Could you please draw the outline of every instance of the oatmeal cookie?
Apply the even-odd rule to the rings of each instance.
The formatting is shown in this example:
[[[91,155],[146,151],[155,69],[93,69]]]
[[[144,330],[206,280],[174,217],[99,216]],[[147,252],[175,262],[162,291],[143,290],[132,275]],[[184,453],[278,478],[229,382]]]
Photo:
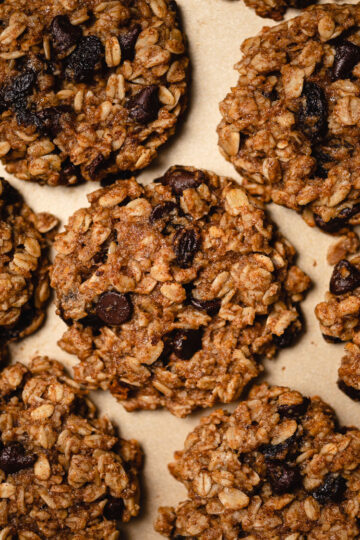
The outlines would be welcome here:
[[[265,383],[252,389],[248,400],[241,402],[233,413],[219,410],[202,419],[200,424],[186,439],[184,450],[175,453],[175,462],[169,465],[171,474],[187,488],[188,499],[175,508],[161,507],[155,526],[158,532],[171,539],[224,540],[236,540],[240,538],[255,540],[348,540],[360,537],[359,483],[360,469],[360,430],[350,427],[339,427],[333,410],[317,396],[309,399],[297,392],[283,387],[269,386]]]
[[[49,283],[48,272],[49,262],[47,254],[48,238],[49,233],[57,226],[58,220],[50,214],[44,213],[35,214],[24,202],[19,192],[6,181],[0,177],[0,342],[16,340],[32,333],[42,324],[45,314],[45,305],[49,296]]]
[[[342,259],[334,268],[330,282],[329,291],[326,295],[325,301],[318,304],[315,309],[315,313],[320,323],[320,327],[325,340],[331,343],[349,342],[346,347],[347,353],[343,359],[339,371],[339,377],[338,386],[353,399],[360,399],[360,273],[360,253],[354,257]]]
[[[197,407],[209,407],[217,401],[228,402],[237,398],[244,387],[262,369],[253,356],[261,354],[274,355],[276,348],[288,346],[301,327],[297,306],[309,284],[309,278],[294,264],[295,250],[280,234],[276,233],[260,207],[232,180],[189,167],[175,166],[153,184],[142,188],[133,178],[89,194],[90,207],[79,210],[70,219],[65,232],[59,235],[55,244],[57,254],[52,270],[51,283],[56,292],[58,313],[70,327],[59,343],[65,350],[78,356],[80,362],[75,369],[76,379],[94,388],[109,389],[124,405],[127,410],[164,406],[177,416],[184,416]]]
[[[284,15],[289,8],[303,9],[309,5],[316,2],[316,0],[244,0],[246,5],[250,8],[254,9],[257,15],[261,17],[270,18],[276,21],[282,20]]]
[[[136,516],[139,510],[138,472],[141,467],[142,455],[137,442],[120,439],[108,418],[98,418],[95,407],[78,385],[71,379],[67,377],[61,364],[44,357],[36,357],[28,368],[19,363],[5,369],[0,375],[0,428],[1,432],[0,451],[0,520],[2,539],[37,540],[48,538],[59,540],[115,540],[119,538],[118,525]]]
[[[186,77],[188,63],[184,36],[181,30],[176,3],[171,0],[33,0],[4,0],[0,6],[0,156],[9,172],[24,180],[30,180],[51,185],[74,184],[82,179],[89,180],[100,179],[111,173],[141,169],[149,164],[156,155],[158,149],[174,132],[179,115],[185,109]]]
[[[360,187],[359,180],[360,158],[360,5],[332,5],[311,6],[300,16],[272,28],[264,28],[260,35],[246,40],[242,45],[243,59],[235,66],[240,75],[238,82],[220,105],[223,118],[218,128],[220,150],[244,177],[243,185],[251,194],[287,207],[300,213],[309,225],[316,226],[330,234],[360,223]]]

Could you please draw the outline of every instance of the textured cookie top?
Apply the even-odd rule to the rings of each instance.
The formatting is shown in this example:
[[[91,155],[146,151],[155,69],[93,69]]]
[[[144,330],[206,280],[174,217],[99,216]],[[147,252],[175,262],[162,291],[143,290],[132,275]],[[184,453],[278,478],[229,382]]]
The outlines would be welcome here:
[[[49,295],[47,245],[46,236],[58,223],[57,219],[49,213],[43,213],[35,214],[24,202],[20,194],[4,179],[0,178],[0,340],[8,341],[20,338],[32,333],[39,327],[44,318],[44,307]]]
[[[348,225],[360,223],[359,149],[360,139],[360,34],[358,29],[360,21],[360,7],[356,5],[323,5],[310,8],[300,16],[273,28],[264,28],[260,35],[246,40],[242,46],[243,58],[236,66],[240,76],[237,84],[220,105],[223,118],[218,128],[220,150],[244,176],[244,186],[253,194],[301,212],[310,225],[316,225],[327,232],[337,232]]]
[[[58,312],[70,327],[60,343],[67,351],[77,354],[81,361],[75,375],[84,383],[110,389],[129,409],[168,406],[175,414],[184,415],[199,406],[209,406],[217,400],[230,401],[236,398],[244,386],[261,368],[253,361],[253,354],[273,355],[277,346],[287,346],[301,326],[295,305],[309,286],[309,279],[293,262],[295,253],[293,247],[273,230],[262,209],[232,180],[189,167],[172,167],[155,183],[144,188],[134,180],[119,181],[110,187],[96,191],[89,196],[90,207],[77,211],[70,219],[65,232],[59,235],[55,244],[57,252],[52,272],[52,286],[56,289]]]
[[[95,407],[76,383],[67,377],[61,364],[44,357],[36,357],[28,368],[18,363],[4,370],[0,375],[0,494],[1,498],[0,513],[2,533],[5,538],[39,540],[43,538],[86,540],[104,539],[115,540],[119,538],[118,522],[127,521],[139,511],[137,477],[142,458],[137,442],[120,439],[111,423],[105,418],[98,418]]]
[[[264,384],[251,390],[248,400],[240,403],[233,414],[220,410],[201,420],[200,425],[186,438],[184,450],[175,454],[175,462],[168,466],[174,477],[185,485],[189,498],[175,508],[161,507],[156,526],[158,531],[172,539],[214,540],[220,538],[231,540],[242,538],[254,540],[298,540],[302,539],[333,540],[360,538],[359,515],[360,431],[354,428],[339,428],[333,410],[318,397],[309,399],[287,388],[273,387]]]
[[[63,184],[74,184],[82,178],[89,180],[101,178],[108,173],[144,168],[155,157],[157,148],[173,133],[178,116],[184,107],[185,79],[188,60],[185,54],[184,38],[179,26],[176,3],[166,0],[82,0],[48,1],[6,0],[0,4],[0,18],[2,25],[0,38],[0,155],[6,163],[7,170],[24,180],[33,180],[52,185]]]

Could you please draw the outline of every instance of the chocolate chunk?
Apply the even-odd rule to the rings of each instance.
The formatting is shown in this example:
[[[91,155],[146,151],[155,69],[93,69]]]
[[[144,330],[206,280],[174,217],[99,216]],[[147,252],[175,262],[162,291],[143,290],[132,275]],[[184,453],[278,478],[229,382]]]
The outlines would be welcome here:
[[[37,125],[40,131],[44,132],[53,137],[56,137],[60,132],[62,128],[61,123],[61,119],[63,115],[72,113],[72,109],[68,106],[58,106],[56,107],[49,107],[42,110],[36,113],[37,121],[38,119]]]
[[[28,70],[14,78],[3,90],[1,94],[2,99],[8,107],[12,106],[16,109],[25,109],[26,107],[27,99],[36,83],[37,77],[36,72],[32,70]]]
[[[342,259],[334,268],[333,273],[330,282],[330,292],[335,295],[339,295],[344,294],[353,290],[360,286],[360,271],[346,259]]]
[[[126,322],[132,317],[133,307],[129,295],[122,294],[115,291],[109,291],[102,294],[99,299],[96,308],[96,315],[107,324],[117,326]]]
[[[120,45],[121,51],[121,56],[122,60],[128,60],[133,61],[135,54],[135,48],[136,42],[140,33],[142,29],[140,24],[135,24],[132,28],[118,36],[118,40]]]
[[[346,481],[342,476],[329,473],[325,477],[324,481],[317,489],[312,492],[312,496],[321,504],[325,504],[331,501],[339,503],[343,500],[346,489],[347,488]]]
[[[334,336],[323,334],[322,335],[323,339],[328,343],[336,344],[341,343],[342,343],[342,340],[339,338]]]
[[[160,104],[158,96],[158,86],[154,85],[150,85],[145,87],[129,99],[125,107],[129,110],[129,117],[136,122],[143,124],[149,123],[157,118],[160,107]]]
[[[82,37],[78,45],[68,58],[66,63],[65,76],[68,79],[77,82],[86,82],[93,77],[96,66],[100,61],[103,55],[104,50],[100,39],[95,36],[92,35],[88,36]]]
[[[113,521],[121,521],[123,513],[125,507],[123,499],[119,498],[116,498],[109,496],[104,508],[103,513],[104,517],[108,520]]]
[[[76,26],[72,25],[68,16],[66,15],[57,15],[52,21],[50,28],[52,44],[55,50],[59,52],[63,52],[74,45],[78,43],[82,36],[82,31],[80,26]]]
[[[201,238],[198,232],[194,229],[189,229],[181,228],[175,235],[173,241],[173,245],[178,265],[182,268],[188,268],[192,263],[195,255],[200,248],[201,244]]]
[[[293,466],[281,461],[275,460],[277,461],[268,461],[266,464],[267,472],[267,476],[273,491],[275,493],[279,495],[286,493],[290,493],[301,485],[301,477],[299,469],[297,466]]]
[[[314,82],[305,82],[303,87],[302,96],[302,101],[298,115],[298,124],[300,129],[304,134],[312,143],[317,142],[321,139],[325,132],[327,127],[327,122],[328,108],[325,94],[322,88]]]
[[[272,339],[274,344],[278,347],[280,348],[284,348],[288,347],[293,343],[296,333],[291,325],[285,329],[283,333],[279,336],[275,334],[272,335]]]
[[[182,329],[176,331],[172,337],[171,343],[173,352],[180,358],[184,360],[189,360],[195,353],[201,349],[202,345],[202,332],[200,329],[196,330],[190,329],[188,330]]]
[[[332,72],[331,76],[333,81],[340,79],[345,79],[350,77],[353,69],[356,64],[360,62],[360,47],[349,41],[345,40],[337,46],[334,61],[332,68]]]
[[[340,390],[344,393],[350,398],[355,401],[360,401],[360,390],[351,386],[347,385],[344,381],[340,379],[337,383]]]
[[[297,418],[302,416],[306,413],[310,403],[309,399],[305,397],[301,403],[292,405],[280,405],[278,408],[278,413],[279,413],[281,417],[293,418]]]
[[[23,446],[19,443],[15,443],[10,445],[3,448],[0,452],[0,467],[5,473],[10,474],[15,473],[23,469],[33,466],[36,461],[37,456],[33,454],[26,454]]]
[[[176,169],[171,171],[166,172],[164,176],[161,180],[161,184],[170,186],[174,195],[181,196],[184,190],[197,187],[206,180],[204,173],[199,171],[200,174],[196,174],[196,172],[192,172],[181,168]]]
[[[98,154],[86,169],[91,179],[95,179],[100,170],[104,165],[106,160],[105,161],[105,157],[101,154]]]
[[[164,202],[159,204],[154,207],[150,215],[149,219],[150,223],[153,223],[158,220],[161,219],[169,214],[175,209],[177,208],[177,204],[171,201],[166,201]]]
[[[219,312],[221,305],[221,299],[219,298],[215,298],[211,300],[200,300],[193,298],[191,298],[191,304],[196,308],[200,310],[205,311],[210,316],[214,316]]]

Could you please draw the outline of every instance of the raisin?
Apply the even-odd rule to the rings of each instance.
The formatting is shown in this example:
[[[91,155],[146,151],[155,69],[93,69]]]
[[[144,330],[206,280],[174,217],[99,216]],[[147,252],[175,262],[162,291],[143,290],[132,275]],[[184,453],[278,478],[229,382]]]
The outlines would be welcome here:
[[[59,52],[63,52],[79,42],[82,36],[82,31],[80,27],[72,25],[68,16],[66,15],[58,15],[53,19],[50,27],[51,37],[52,43],[55,50]]]
[[[70,160],[68,157],[62,164],[60,174],[59,183],[62,185],[68,185],[69,183],[69,179],[74,177],[75,176],[79,181],[80,175],[80,171],[79,167],[74,165]]]
[[[306,413],[310,403],[310,399],[305,397],[301,403],[292,405],[280,405],[278,408],[278,412],[281,417],[293,418],[297,418],[302,416]]]
[[[87,170],[90,177],[92,179],[96,178],[97,175],[106,162],[105,158],[102,154],[98,154],[91,163],[87,166],[86,170]]]
[[[339,338],[338,337],[324,334],[322,334],[324,340],[328,343],[336,344],[341,343],[342,343],[342,340]]]
[[[159,204],[154,207],[150,215],[149,219],[150,223],[154,223],[154,222],[163,218],[168,215],[174,210],[177,208],[177,204],[171,201],[166,201],[164,202]]]
[[[339,295],[344,294],[353,290],[360,286],[360,271],[346,259],[342,259],[334,268],[333,273],[330,282],[330,292],[335,295]]]
[[[120,45],[121,51],[121,60],[128,60],[132,61],[134,59],[136,42],[140,33],[142,29],[140,24],[135,24],[132,28],[118,36],[118,40]]]
[[[173,245],[178,265],[182,268],[188,268],[192,263],[195,255],[200,248],[201,244],[201,238],[198,232],[194,229],[190,229],[180,228],[175,235],[173,241]]]
[[[201,349],[202,345],[202,332],[200,329],[196,330],[192,329],[182,329],[176,331],[173,335],[171,341],[171,346],[173,351],[178,358],[185,360],[189,360],[195,353]]]
[[[341,475],[337,476],[330,473],[326,475],[323,483],[315,490],[312,492],[312,496],[321,504],[325,504],[331,501],[340,503],[343,499],[347,486],[346,481]]]
[[[184,190],[193,188],[197,188],[200,184],[205,182],[206,180],[205,174],[201,171],[192,172],[186,170],[182,168],[177,168],[173,170],[166,172],[164,176],[160,180],[163,185],[167,185],[171,187],[173,194],[177,196],[181,196]]]
[[[266,464],[267,476],[274,493],[279,495],[292,492],[299,486],[301,485],[301,477],[299,469],[297,466],[293,466],[281,461],[278,460],[274,461],[268,461]]]
[[[328,171],[325,167],[326,164],[334,160],[332,160],[332,159],[329,155],[322,151],[318,149],[313,149],[312,154],[312,158],[313,156],[316,160],[316,168],[314,174],[315,177],[320,177],[318,178],[326,179],[328,175]]]
[[[36,455],[30,454],[26,454],[23,446],[19,443],[15,443],[10,445],[3,448],[0,452],[0,467],[4,472],[8,474],[15,473],[25,468],[33,466],[37,459]]]
[[[296,333],[291,325],[285,329],[283,333],[279,336],[275,334],[272,334],[272,338],[273,342],[277,347],[281,348],[285,348],[290,346],[293,342],[296,335]]]
[[[347,385],[344,381],[340,379],[337,384],[338,384],[339,389],[350,398],[355,401],[360,401],[360,390],[351,386]]]
[[[32,70],[28,70],[16,76],[2,91],[1,94],[2,99],[5,103],[8,108],[12,106],[16,109],[26,109],[26,99],[30,94],[32,90],[36,83],[37,77],[36,72]]]
[[[221,299],[219,298],[215,298],[211,300],[200,300],[193,298],[191,298],[191,304],[196,308],[200,310],[204,311],[210,316],[214,316],[219,312],[221,305]]]
[[[37,123],[39,130],[55,138],[60,132],[62,128],[61,123],[61,119],[65,113],[72,113],[72,109],[68,106],[59,106],[55,107],[49,107],[41,110],[35,114],[39,122]]]
[[[66,63],[65,76],[68,79],[77,82],[86,82],[93,77],[96,66],[100,61],[103,55],[104,50],[100,39],[95,36],[88,36],[82,37],[78,45],[68,58]]]
[[[303,87],[302,96],[302,101],[298,115],[298,123],[299,127],[304,134],[312,143],[317,142],[321,139],[325,132],[327,127],[327,122],[328,108],[325,94],[322,88],[314,82],[305,82]]]
[[[314,214],[314,220],[317,226],[325,232],[330,233],[335,233],[340,231],[343,227],[347,226],[349,221],[358,214],[360,213],[360,203],[342,209],[337,217],[333,218],[326,222],[317,214]]]
[[[133,120],[141,124],[149,123],[157,118],[160,107],[160,102],[158,96],[158,86],[154,85],[150,85],[145,87],[129,99],[125,107],[129,110],[129,117]]]
[[[133,307],[129,296],[115,291],[109,291],[102,294],[97,302],[96,311],[96,315],[104,322],[109,325],[117,326],[126,322],[132,317]]]
[[[295,434],[290,437],[281,443],[274,445],[270,443],[268,444],[264,444],[259,447],[259,451],[264,455],[267,460],[281,459],[285,458],[290,448],[295,448],[297,439],[296,434]]]
[[[340,79],[344,79],[349,78],[355,65],[360,62],[360,47],[349,41],[345,40],[337,46],[331,75],[333,81]]]
[[[113,521],[121,521],[122,517],[125,507],[123,499],[119,498],[116,498],[109,496],[104,508],[103,513],[104,517],[108,520]]]

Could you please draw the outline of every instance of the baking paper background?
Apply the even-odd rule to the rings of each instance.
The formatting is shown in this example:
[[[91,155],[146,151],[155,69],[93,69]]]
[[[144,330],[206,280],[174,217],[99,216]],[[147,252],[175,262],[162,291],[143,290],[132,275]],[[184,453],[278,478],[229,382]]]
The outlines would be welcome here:
[[[184,122],[173,139],[160,150],[159,158],[139,178],[143,183],[159,176],[171,165],[180,164],[205,168],[241,181],[240,177],[218,152],[216,127],[220,119],[218,104],[238,78],[233,66],[240,58],[239,48],[242,41],[258,32],[265,25],[274,25],[272,21],[259,18],[239,0],[177,0],[181,10],[185,30],[188,36],[192,70],[189,108]],[[360,403],[354,403],[336,387],[337,371],[343,351],[343,345],[326,344],[322,337],[314,313],[314,306],[322,299],[328,287],[331,269],[326,262],[327,249],[334,240],[327,235],[307,226],[300,216],[282,207],[271,205],[268,210],[282,231],[298,250],[298,263],[309,275],[313,282],[313,288],[302,305],[306,328],[302,338],[295,347],[281,351],[275,360],[265,362],[265,373],[261,378],[272,383],[290,386],[309,395],[319,394],[336,409],[341,422],[360,426]],[[175,450],[180,449],[187,434],[209,410],[201,411],[185,419],[178,419],[165,410],[127,413],[108,392],[94,392],[92,396],[102,414],[106,414],[117,424],[123,437],[138,439],[145,453],[145,465],[142,478],[142,510],[140,516],[122,528],[121,538],[128,540],[153,540],[162,538],[152,529],[158,505],[174,504],[185,498],[185,489],[169,475],[167,468]],[[86,194],[98,188],[96,182],[72,188],[59,187],[53,188],[20,181],[10,177],[11,182],[21,191],[29,205],[36,211],[49,211],[60,217],[62,226],[76,209],[87,205]],[[69,368],[77,361],[58,347],[57,342],[66,327],[56,315],[53,303],[49,308],[46,325],[34,335],[11,347],[13,360],[27,362],[36,354],[48,355],[61,361]],[[286,18],[294,15],[292,10]],[[234,404],[227,407],[233,410]]]

